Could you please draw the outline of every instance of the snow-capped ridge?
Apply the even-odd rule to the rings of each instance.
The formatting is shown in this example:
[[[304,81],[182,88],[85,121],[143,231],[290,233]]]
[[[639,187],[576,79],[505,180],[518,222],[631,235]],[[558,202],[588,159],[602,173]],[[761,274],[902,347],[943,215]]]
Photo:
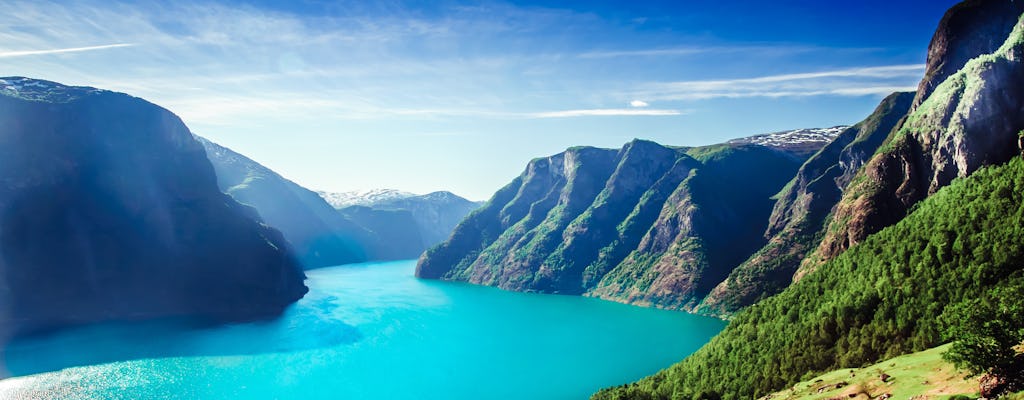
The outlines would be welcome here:
[[[754,144],[771,147],[784,148],[797,145],[813,145],[818,144],[823,145],[828,143],[835,139],[841,133],[850,127],[841,125],[825,128],[814,128],[793,130],[761,134],[748,137],[729,140],[727,143],[734,144]]]
[[[337,209],[358,205],[363,206],[369,206],[384,201],[408,198],[417,196],[417,194],[393,189],[371,189],[367,190],[362,190],[343,192],[337,192],[315,191],[319,195],[333,207]]]
[[[67,103],[91,95],[107,92],[107,91],[90,87],[72,86],[67,86],[59,83],[43,80],[20,77],[2,77],[0,81],[0,95],[20,98],[25,100],[58,103]]]

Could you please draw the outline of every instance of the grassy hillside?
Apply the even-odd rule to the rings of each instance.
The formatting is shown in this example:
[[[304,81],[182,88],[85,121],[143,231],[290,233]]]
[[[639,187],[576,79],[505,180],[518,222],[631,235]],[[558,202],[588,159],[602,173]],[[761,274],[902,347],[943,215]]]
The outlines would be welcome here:
[[[979,378],[965,378],[963,373],[956,370],[954,366],[942,359],[942,353],[948,349],[948,345],[938,347],[894,358],[861,368],[852,368],[836,370],[799,383],[785,390],[779,391],[761,398],[763,400],[824,400],[840,397],[848,399],[865,400],[876,398],[887,394],[896,399],[907,399],[918,396],[920,400],[937,399],[945,399],[960,395],[978,398]]]
[[[891,357],[931,348],[942,343],[939,320],[948,306],[973,298],[998,285],[1024,285],[1024,160],[1016,158],[1007,164],[983,168],[969,177],[958,179],[916,206],[906,219],[867,238],[785,291],[742,311],[719,336],[686,360],[636,383],[600,391],[594,399],[667,399],[716,398],[732,399],[758,397],[785,388],[820,372],[840,368],[864,366]]]

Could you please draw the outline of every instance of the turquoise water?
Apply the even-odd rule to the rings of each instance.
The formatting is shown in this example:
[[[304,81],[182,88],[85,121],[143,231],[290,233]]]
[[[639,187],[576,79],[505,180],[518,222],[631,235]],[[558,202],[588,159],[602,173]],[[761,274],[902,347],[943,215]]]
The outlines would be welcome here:
[[[629,382],[664,368],[693,352],[724,327],[723,321],[676,312],[643,308],[579,297],[517,293],[457,283],[418,280],[413,277],[414,261],[332,267],[308,272],[310,293],[276,321],[200,329],[178,321],[141,324],[113,324],[93,326],[11,344],[6,355],[7,368],[18,377],[0,381],[0,398],[105,399],[138,399],[161,398],[200,399],[583,399],[601,387]]]

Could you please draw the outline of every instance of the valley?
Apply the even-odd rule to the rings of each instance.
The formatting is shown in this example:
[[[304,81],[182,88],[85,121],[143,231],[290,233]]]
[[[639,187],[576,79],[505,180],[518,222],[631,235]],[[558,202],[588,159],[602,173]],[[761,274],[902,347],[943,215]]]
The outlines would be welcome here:
[[[100,32],[103,45],[0,52],[22,76],[0,77],[0,399],[188,398],[725,400],[1021,398],[1024,394],[1024,1],[974,0],[876,5],[706,4],[525,5],[517,3],[344,6],[335,3],[174,5],[117,4],[144,26],[124,35],[121,14],[85,2],[21,5],[4,17],[0,35],[22,45],[66,34],[35,14],[61,19],[83,9],[87,27],[64,20],[70,32]],[[114,70],[113,59],[127,66],[124,81],[86,74]],[[190,76],[169,83],[152,77],[153,71]],[[190,57],[197,67],[184,73],[176,60]]]

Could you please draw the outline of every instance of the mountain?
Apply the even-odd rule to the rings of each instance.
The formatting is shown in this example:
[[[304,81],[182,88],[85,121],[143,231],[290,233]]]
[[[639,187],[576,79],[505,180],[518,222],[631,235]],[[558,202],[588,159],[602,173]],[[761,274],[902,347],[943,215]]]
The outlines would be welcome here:
[[[948,311],[965,302],[986,297],[993,288],[1023,288],[1024,280],[1024,161],[1019,157],[1006,164],[982,168],[967,178],[960,178],[920,203],[906,219],[877,233],[833,259],[777,295],[765,299],[737,313],[726,328],[701,349],[679,363],[635,383],[606,389],[594,395],[593,399],[758,398],[789,387],[805,379],[830,370],[862,367],[895,356],[926,350],[944,343],[943,323]]]
[[[911,91],[887,96],[869,117],[852,127],[840,127],[840,133],[803,164],[794,177],[778,194],[764,235],[768,243],[730,273],[729,277],[715,288],[699,308],[701,312],[711,314],[727,314],[754,303],[763,298],[777,293],[789,285],[802,259],[816,244],[833,209],[855,174],[873,154],[909,109],[915,94]]]
[[[985,136],[956,131],[949,126],[967,126],[960,122],[943,120],[955,117],[962,120],[971,113],[972,98],[984,96],[993,102],[982,105],[989,116],[972,115],[970,119],[979,121],[998,115],[1010,115],[1017,100],[982,94],[1005,76],[978,74],[984,80],[970,93],[952,95],[969,99],[959,105],[937,99],[932,102],[948,108],[934,109],[928,116],[920,107],[942,83],[958,73],[960,83],[950,82],[948,90],[963,91],[967,74],[958,71],[973,58],[997,51],[1010,33],[1021,7],[1020,3],[1001,1],[968,1],[957,5],[944,16],[931,42],[926,72],[916,93],[893,95],[886,99],[873,114],[809,160],[779,198],[767,235],[769,243],[741,266],[706,299],[699,310],[711,314],[728,314],[778,292],[797,279],[872,233],[899,220],[913,204],[945,185],[955,176],[965,176],[982,165],[1003,162],[1013,155],[1016,121],[1006,121],[1000,129]],[[887,139],[913,137],[900,150],[886,149],[890,162],[880,158],[868,167],[871,178],[858,181],[854,187],[849,187],[855,175]],[[901,119],[913,111],[918,113],[915,127]],[[986,66],[975,63],[976,68],[999,68],[996,63]],[[965,134],[977,139],[964,141]],[[876,187],[878,181],[889,185]],[[893,174],[908,175],[898,179]]]
[[[490,201],[459,224],[448,241],[427,251],[418,262],[417,277],[456,280],[516,290],[593,296],[616,301],[669,308],[692,308],[737,265],[766,242],[762,236],[773,206],[770,197],[781,189],[808,156],[807,145],[793,146],[797,141],[748,140],[695,148],[668,147],[638,139],[617,150],[580,147],[546,158],[532,160],[522,175],[495,194]],[[821,130],[828,136],[839,131]]]
[[[848,126],[835,126],[828,128],[801,129],[763,134],[728,141],[729,144],[756,144],[783,149],[787,151],[801,156],[808,157],[817,152],[832,141],[843,132],[849,128]]]
[[[417,258],[427,248],[424,239],[420,233],[415,219],[409,210],[382,210],[364,206],[350,206],[336,212],[371,233],[376,239],[369,244],[374,260],[392,260]]]
[[[423,196],[391,189],[375,189],[369,190],[336,193],[320,191],[316,193],[350,219],[357,220],[363,227],[384,237],[400,239],[403,243],[416,243],[416,246],[409,246],[402,249],[395,249],[396,254],[403,254],[408,258],[416,258],[425,250],[446,240],[456,225],[472,211],[481,206],[481,202],[473,202],[447,191],[432,192]]]
[[[279,230],[290,243],[305,269],[360,262],[377,257],[387,258],[376,247],[381,238],[346,218],[329,205],[317,194],[283,177],[251,159],[201,137],[197,137],[216,171],[218,188],[239,202],[254,207],[267,224]]]
[[[376,210],[404,210],[409,212],[424,243],[423,251],[446,240],[454,229],[468,214],[483,204],[471,201],[446,191],[439,191],[423,195],[417,195],[379,199],[366,205]]]
[[[386,189],[344,193],[313,192],[285,178],[255,161],[206,139],[197,136],[217,174],[218,187],[239,202],[253,207],[267,224],[281,231],[294,250],[302,264],[307,269],[368,261],[416,258],[429,246],[444,240],[456,223],[476,207],[474,203],[447,192],[438,192],[422,196]],[[337,211],[328,201],[338,204],[354,204]]]
[[[1018,18],[1024,10],[1024,2],[1004,1],[968,1],[957,5],[945,15],[932,41],[926,75],[915,98],[917,105],[898,129],[851,183],[839,204],[819,246],[802,264],[796,278],[803,276],[873,233],[900,220],[918,202],[950,183],[954,178],[967,176],[982,166],[1004,163],[1017,154],[1018,134],[1024,127],[1024,91],[1018,90],[1024,83],[1024,66],[1022,62],[1022,38],[1015,26],[1019,26]],[[955,73],[949,68],[962,65]]]
[[[218,191],[215,173],[202,148],[179,118],[163,108],[126,94],[12,76],[0,80],[0,199],[0,323],[0,336],[106,320],[155,318],[173,316],[200,316],[224,321],[274,316],[305,294],[304,275],[279,232],[262,224],[254,211]]]
[[[1024,224],[1024,156],[1020,135],[1024,126],[1024,3],[1009,1],[966,1],[952,8],[943,19],[929,49],[928,70],[907,113],[869,160],[851,178],[824,229],[820,245],[803,261],[792,286],[737,313],[727,329],[684,361],[638,382],[600,391],[594,399],[755,398],[793,385],[805,377],[836,368],[864,366],[889,357],[925,350],[953,339],[942,334],[951,311],[964,308],[970,301],[1024,286]]]
[[[378,202],[401,199],[417,196],[415,194],[407,192],[391,189],[372,189],[368,190],[341,192],[335,192],[317,191],[316,193],[322,197],[329,204],[336,209],[340,209],[351,206],[372,206]]]

